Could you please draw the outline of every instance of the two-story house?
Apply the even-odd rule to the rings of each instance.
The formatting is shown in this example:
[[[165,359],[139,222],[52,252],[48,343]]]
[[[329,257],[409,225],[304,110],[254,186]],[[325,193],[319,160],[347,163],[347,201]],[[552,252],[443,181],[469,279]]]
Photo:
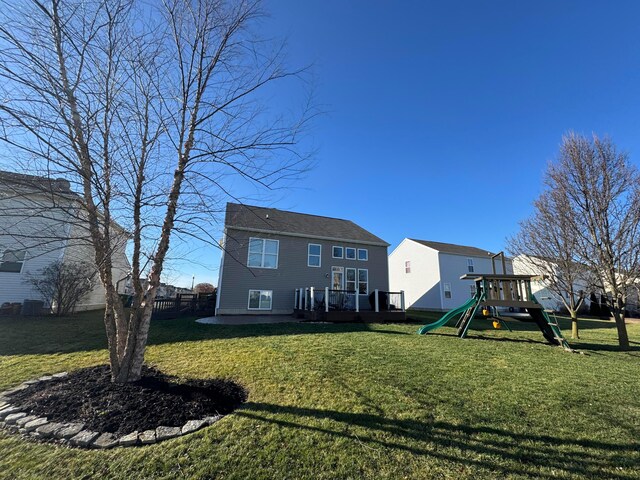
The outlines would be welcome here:
[[[296,306],[296,293],[312,286],[318,293],[327,290],[357,293],[359,310],[370,309],[369,295],[376,290],[387,292],[389,288],[387,254],[388,243],[349,220],[292,212],[269,208],[229,203],[227,205],[216,309],[216,314],[291,314]]]
[[[51,299],[43,299],[29,280],[39,278],[45,268],[55,262],[83,262],[94,264],[94,250],[89,238],[87,223],[83,218],[83,211],[80,207],[81,198],[71,190],[69,182],[63,179],[53,179],[4,171],[0,171],[0,303],[21,303],[25,300],[43,300],[47,306]],[[128,233],[114,223],[112,231],[115,248],[112,255],[115,279],[125,278],[130,268],[125,252]],[[98,309],[105,306],[104,289],[96,276],[86,280],[94,287],[77,305],[76,310]],[[124,281],[120,286],[124,289]]]
[[[394,290],[404,290],[407,308],[441,311],[448,311],[461,305],[475,294],[475,283],[471,280],[461,280],[461,276],[467,274],[493,274],[494,264],[497,273],[513,274],[513,268],[510,260],[506,260],[505,271],[503,273],[501,262],[492,260],[495,254],[479,248],[439,242],[405,238],[389,256],[390,287]]]

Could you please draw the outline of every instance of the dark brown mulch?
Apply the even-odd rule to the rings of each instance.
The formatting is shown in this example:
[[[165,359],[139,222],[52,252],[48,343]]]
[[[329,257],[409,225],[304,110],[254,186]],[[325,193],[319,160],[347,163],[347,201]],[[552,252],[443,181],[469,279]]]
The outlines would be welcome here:
[[[128,384],[112,384],[108,365],[72,371],[67,377],[38,383],[12,395],[12,402],[21,406],[31,414],[46,417],[51,421],[62,422],[82,421],[88,430],[124,435],[136,430],[141,431],[154,429],[159,426],[182,426],[189,420],[201,419],[207,416],[222,415],[231,412],[247,399],[247,391],[240,385],[228,379],[196,380],[182,380],[164,374],[154,368],[144,367],[141,381]]]

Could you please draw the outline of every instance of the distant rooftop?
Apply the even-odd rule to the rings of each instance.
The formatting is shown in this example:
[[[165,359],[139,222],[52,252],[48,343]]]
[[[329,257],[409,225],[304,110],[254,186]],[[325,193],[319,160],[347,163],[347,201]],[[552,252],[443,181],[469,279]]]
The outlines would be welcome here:
[[[287,233],[302,236],[317,237],[330,239],[351,241],[355,243],[362,242],[388,247],[388,243],[349,220],[287,211],[277,209],[231,203],[227,203],[225,225],[232,228],[264,230],[276,233]]]
[[[39,176],[30,175],[14,172],[0,170],[0,182],[8,185],[14,188],[27,188],[31,190],[50,193],[50,192],[62,194],[75,194],[70,188],[70,182],[61,178],[55,179]]]
[[[475,247],[439,242],[414,239],[409,239],[411,240],[441,252],[445,253],[481,257],[490,257],[496,254],[492,252]]]

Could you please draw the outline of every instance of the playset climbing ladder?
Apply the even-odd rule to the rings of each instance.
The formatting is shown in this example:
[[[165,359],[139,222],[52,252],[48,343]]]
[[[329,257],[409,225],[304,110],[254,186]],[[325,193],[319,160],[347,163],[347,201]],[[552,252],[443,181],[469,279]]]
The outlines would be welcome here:
[[[456,326],[458,337],[464,338],[475,315],[480,307],[505,307],[522,308],[526,310],[541,331],[545,339],[551,343],[570,349],[569,345],[563,336],[557,322],[551,319],[531,291],[531,281],[534,276],[524,275],[495,274],[466,274],[460,277],[463,280],[475,280],[476,294],[461,306],[448,312],[437,321],[423,326],[419,329],[418,333],[425,334],[448,323],[453,318],[459,316]]]

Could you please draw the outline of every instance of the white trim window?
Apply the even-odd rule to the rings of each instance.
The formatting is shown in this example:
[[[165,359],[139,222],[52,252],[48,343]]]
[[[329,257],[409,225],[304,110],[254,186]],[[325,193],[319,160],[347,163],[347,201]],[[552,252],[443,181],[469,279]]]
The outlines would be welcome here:
[[[407,260],[409,261],[405,261],[405,273],[411,273],[411,261]]]
[[[472,258],[468,258],[467,260],[468,272],[470,273],[474,273],[474,263]]]
[[[443,284],[444,298],[448,299],[452,299],[451,285],[450,283],[445,283]]]
[[[21,273],[24,263],[26,254],[26,250],[13,250],[7,249],[2,252],[2,256],[0,258],[0,272],[11,273]]]
[[[247,267],[257,268],[277,269],[278,267],[279,241],[259,238],[250,237],[249,241]]]
[[[345,258],[349,260],[356,260],[356,248],[350,247],[345,247]]]
[[[358,249],[358,260],[361,261],[368,261],[368,249]]]
[[[368,294],[368,289],[369,285],[368,280],[368,269],[358,269],[358,290],[359,294]]]
[[[249,290],[248,306],[248,310],[272,310],[272,290]]]
[[[316,244],[308,243],[308,260],[307,267],[321,267],[321,244]]]
[[[341,259],[344,258],[344,250],[342,246],[333,246],[332,249],[332,257],[335,258]]]
[[[357,270],[354,268],[346,268],[346,274],[345,289],[349,292],[354,292],[356,291],[357,277]]]

